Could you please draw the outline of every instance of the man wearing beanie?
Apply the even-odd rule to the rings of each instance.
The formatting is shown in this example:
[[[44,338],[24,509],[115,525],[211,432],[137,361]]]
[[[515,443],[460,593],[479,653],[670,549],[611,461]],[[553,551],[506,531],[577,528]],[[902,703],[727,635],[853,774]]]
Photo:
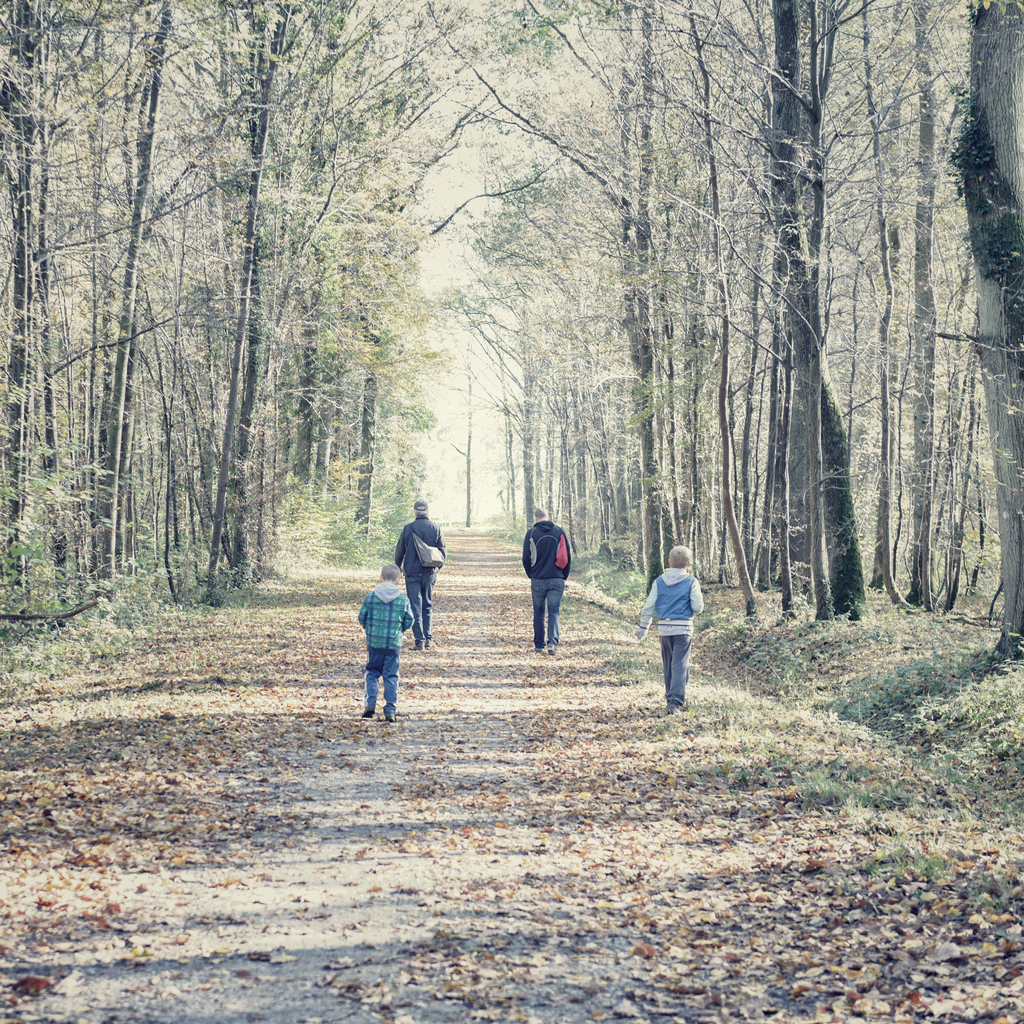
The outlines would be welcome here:
[[[412,609],[413,619],[414,651],[428,649],[432,646],[432,594],[439,567],[427,567],[421,563],[413,537],[414,533],[424,544],[438,548],[446,559],[447,550],[441,529],[428,518],[428,502],[418,498],[413,505],[415,519],[404,526],[395,549],[395,563],[402,568],[405,578],[406,592]]]

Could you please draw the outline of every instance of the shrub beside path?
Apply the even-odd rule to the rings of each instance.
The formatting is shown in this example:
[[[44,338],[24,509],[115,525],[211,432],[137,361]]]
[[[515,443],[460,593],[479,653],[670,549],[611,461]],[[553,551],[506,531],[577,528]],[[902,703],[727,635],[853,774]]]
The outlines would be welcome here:
[[[1019,1020],[1024,1006],[1024,968],[1016,877],[1004,855],[1024,842],[986,824],[982,798],[930,777],[856,730],[759,701],[746,690],[696,674],[689,714],[664,719],[655,642],[638,649],[630,628],[569,592],[558,658],[533,654],[529,590],[517,561],[486,536],[457,534],[436,592],[435,650],[403,653],[398,723],[360,719],[363,638],[355,617],[371,576],[321,572],[266,587],[252,606],[168,630],[125,654],[23,692],[3,707],[0,969],[6,993],[0,1020],[141,1024],[375,1022],[417,1024],[729,1021]]]

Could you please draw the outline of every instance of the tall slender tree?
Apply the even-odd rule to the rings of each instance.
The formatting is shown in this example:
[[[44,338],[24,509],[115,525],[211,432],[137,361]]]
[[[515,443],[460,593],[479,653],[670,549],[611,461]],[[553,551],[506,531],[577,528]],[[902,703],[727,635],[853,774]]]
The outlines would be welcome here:
[[[878,244],[878,259],[881,270],[882,288],[878,326],[879,375],[881,421],[877,526],[883,586],[893,604],[904,604],[896,589],[891,565],[892,431],[892,415],[890,399],[890,331],[892,319],[894,288],[891,260],[890,235],[891,230],[884,191],[885,171],[882,153],[882,117],[875,100],[873,68],[870,47],[871,36],[866,8],[862,14],[865,86],[865,93],[872,131],[872,147],[876,178],[876,224]]]
[[[285,48],[292,12],[290,6],[278,5],[272,27],[260,15],[253,19],[255,72],[252,77],[254,117],[250,119],[250,145],[251,165],[240,277],[239,299],[230,369],[229,388],[216,491],[207,575],[211,591],[216,589],[222,537],[224,532],[244,346],[247,335],[252,294],[253,267],[255,262],[260,197],[270,125],[275,75]]]
[[[710,78],[704,58],[704,41],[698,32],[695,19],[691,15],[691,30],[701,82],[702,107],[701,112],[709,170],[709,186],[711,194],[713,247],[720,306],[721,324],[720,378],[718,392],[718,412],[722,451],[722,497],[723,511],[740,581],[746,600],[746,613],[748,617],[756,616],[757,606],[732,497],[731,478],[733,470],[731,452],[731,434],[727,411],[727,400],[729,389],[730,341],[731,316],[728,284],[722,252],[722,232],[717,159],[712,131]]]
[[[916,37],[918,100],[918,151],[917,155],[918,189],[914,221],[914,362],[916,383],[913,408],[914,430],[914,455],[911,466],[912,537],[910,555],[911,580],[908,603],[932,609],[931,561],[932,511],[934,484],[934,417],[936,314],[933,283],[934,211],[938,170],[936,160],[936,106],[931,53],[932,4],[927,0],[914,0],[913,9]]]
[[[120,503],[120,487],[127,461],[126,437],[130,428],[137,327],[136,314],[140,269],[140,254],[147,203],[151,193],[153,174],[153,152],[160,108],[166,50],[172,24],[173,7],[168,1],[161,5],[160,21],[151,44],[146,49],[139,119],[141,130],[137,140],[129,136],[126,149],[138,148],[137,170],[128,179],[131,220],[122,287],[121,310],[112,383],[103,484],[107,524],[102,564],[103,572],[111,577],[117,574],[117,547],[121,514]]]

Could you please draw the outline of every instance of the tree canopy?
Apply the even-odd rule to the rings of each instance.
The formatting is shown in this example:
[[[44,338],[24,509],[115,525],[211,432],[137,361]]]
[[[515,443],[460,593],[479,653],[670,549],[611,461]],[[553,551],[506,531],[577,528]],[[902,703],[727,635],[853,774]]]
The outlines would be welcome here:
[[[968,239],[974,169],[989,156],[976,112],[991,88],[962,56],[988,24],[1018,18],[1011,7],[964,17],[952,3],[737,2],[691,9],[661,0],[524,6],[349,3],[85,5],[19,0],[4,15],[0,158],[8,200],[0,234],[9,267],[0,306],[7,351],[2,580],[11,605],[79,604],[91,580],[150,571],[179,599],[263,577],[273,560],[275,528],[297,500],[329,501],[355,535],[387,528],[429,484],[421,441],[458,406],[489,412],[482,442],[457,444],[471,523],[476,492],[500,493],[507,523],[541,503],[565,525],[575,546],[656,576],[672,543],[689,544],[703,576],[743,585],[753,615],[759,590],[780,587],[787,611],[806,599],[818,617],[861,614],[865,586],[885,587],[896,602],[948,610],[965,588],[999,587],[1005,516],[993,512],[1008,484],[983,456],[992,428],[981,412],[978,377],[995,380],[975,323],[980,307]],[[439,248],[466,253],[459,287],[428,295],[422,273]]]

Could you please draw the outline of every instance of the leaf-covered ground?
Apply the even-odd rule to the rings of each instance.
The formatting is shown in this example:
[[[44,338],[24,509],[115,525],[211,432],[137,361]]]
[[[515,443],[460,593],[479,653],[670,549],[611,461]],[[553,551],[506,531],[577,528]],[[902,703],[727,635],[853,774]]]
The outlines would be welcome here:
[[[864,730],[778,699],[769,662],[737,673],[714,623],[697,638],[688,714],[664,718],[655,641],[638,646],[629,625],[569,592],[558,658],[533,654],[529,587],[516,562],[488,537],[456,534],[436,592],[435,650],[403,653],[398,723],[360,719],[363,636],[354,618],[372,575],[318,572],[267,586],[249,607],[189,621],[130,651],[28,689],[2,707],[0,762],[0,1022],[56,1021],[164,1024],[343,1021],[418,1024],[506,1021],[959,1021],[1024,1019],[1024,960],[1015,859],[1024,842],[995,812],[992,795],[927,772]]]

